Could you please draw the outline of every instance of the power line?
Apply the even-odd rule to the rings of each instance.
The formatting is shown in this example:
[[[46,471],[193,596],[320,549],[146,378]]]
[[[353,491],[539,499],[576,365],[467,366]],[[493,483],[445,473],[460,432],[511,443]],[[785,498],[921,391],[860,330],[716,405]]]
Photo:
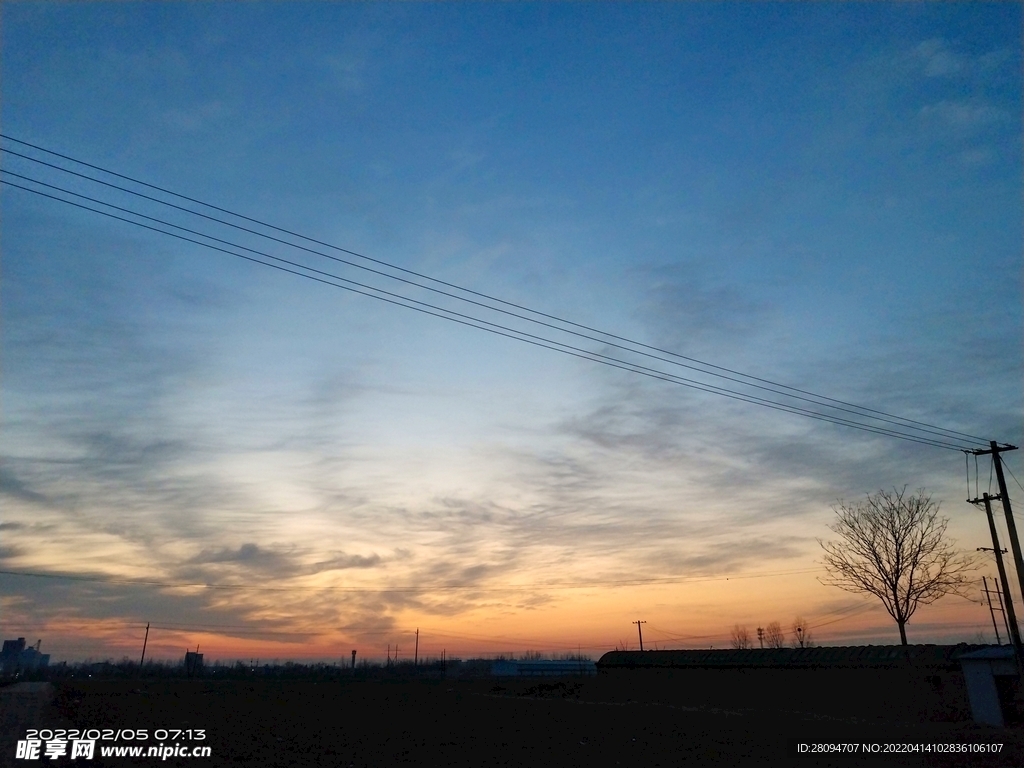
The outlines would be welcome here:
[[[815,622],[807,625],[807,629],[814,629],[843,621],[865,612],[873,610],[877,607],[872,603],[865,603],[834,611],[823,615],[824,617],[837,616],[837,618]],[[724,638],[729,637],[727,632],[703,635],[689,635],[676,633],[650,624],[649,627],[673,640],[700,640]]]
[[[18,153],[0,149],[9,153],[79,177],[163,204],[173,208],[197,215],[216,222],[308,252],[318,255],[336,262],[417,287],[485,309],[493,311],[545,327],[556,331],[603,344],[621,350],[697,372],[723,379],[745,386],[820,406],[893,425],[935,435],[947,439],[952,435],[970,437],[957,432],[940,428],[929,428],[933,425],[927,425],[900,417],[886,418],[879,416],[871,416],[861,411],[869,410],[858,406],[844,407],[830,404],[821,400],[829,400],[833,402],[841,402],[823,396],[815,395],[808,397],[783,391],[778,388],[800,391],[784,385],[773,384],[768,386],[749,382],[735,376],[730,376],[709,371],[694,365],[690,365],[658,355],[631,348],[621,344],[615,343],[583,333],[559,327],[551,323],[540,321],[515,312],[511,312],[476,301],[464,298],[446,291],[440,290],[376,270],[344,259],[340,259],[318,251],[289,243],[278,238],[267,236],[250,229],[231,224],[215,218],[138,193],[120,186],[110,184],[86,175],[77,173]],[[132,215],[150,221],[174,228],[201,237],[300,268],[346,282],[391,296],[454,314],[461,317],[471,317],[460,313],[453,312],[400,294],[396,294],[371,286],[318,270],[296,262],[289,261],[255,249],[166,221],[120,206],[30,177],[7,170],[0,170],[1,173],[28,181],[32,183]],[[472,317],[475,321],[501,328],[507,327],[478,318]],[[110,214],[84,206],[79,206],[87,210],[109,216]],[[11,183],[13,187],[42,194],[35,190]],[[585,350],[586,353],[614,360],[618,359]],[[74,205],[73,202],[43,194],[52,199]],[[543,338],[517,330],[512,331],[533,338]],[[551,339],[551,342],[575,350],[579,348],[569,346]],[[635,366],[644,370],[655,370],[624,361],[629,365]],[[142,226],[135,222],[114,216],[113,218]],[[710,389],[721,389],[714,385],[706,384]],[[804,412],[804,408],[799,410],[804,415],[817,412]],[[741,374],[736,374],[745,378],[756,378]],[[970,438],[982,442],[987,442],[979,438]],[[734,392],[734,390],[722,389],[726,392]],[[911,424],[922,424],[922,426],[911,426]],[[628,341],[632,344],[639,344],[639,342]],[[168,235],[175,236],[171,233],[161,232]],[[569,321],[559,320],[559,322],[568,323]],[[600,331],[593,331],[607,335]],[[764,401],[774,403],[777,401]],[[192,242],[189,238],[183,238]],[[682,381],[694,381],[688,379]]]
[[[550,349],[665,381],[763,406],[873,433],[954,450],[966,450],[956,445],[911,435],[872,425],[868,425],[786,404],[668,373],[515,329],[387,291],[288,260],[127,209],[27,177],[0,169],[0,173],[11,175],[151,221],[234,247],[304,270],[391,297],[391,299],[343,286],[240,254],[187,237],[163,230],[7,181],[2,182],[10,186],[159,233],[303,277],[411,309],[416,309],[431,315]],[[447,314],[441,315],[402,303],[408,302]],[[755,385],[747,385],[789,397],[793,396]],[[831,408],[836,407],[803,398],[796,398]],[[913,427],[919,431],[937,432]],[[852,413],[849,409],[837,409]],[[485,328],[475,323],[490,326]],[[883,418],[890,423],[898,423]]]
[[[7,185],[162,234],[319,282],[427,314],[566,354],[653,378],[730,398],[843,426],[847,426],[878,434],[954,450],[966,450],[955,445],[885,429],[819,413],[682,377],[541,337],[386,291],[233,243],[231,245],[292,266],[392,297],[386,298],[263,261],[103,211],[4,180]],[[194,232],[170,223],[132,212],[132,214],[176,228]],[[60,190],[104,205],[120,209],[116,206],[65,190]],[[196,235],[221,242],[228,242],[200,233]],[[419,308],[428,307],[436,312]],[[419,305],[411,306],[403,301]]]
[[[4,148],[0,150],[36,163],[110,187],[231,227],[327,258],[395,280],[485,308],[580,337],[603,343],[637,354],[684,367],[751,387],[769,391],[774,394],[806,401],[829,408],[855,414],[860,417],[897,425],[903,428],[944,436],[947,440],[951,436],[965,437],[973,441],[985,442],[982,438],[903,417],[828,397],[702,361],[561,318],[483,293],[475,291],[342,248],[267,223],[140,180],[0,133],[2,138],[136,184],[215,210],[278,232],[374,263],[421,279],[510,307],[566,325],[596,333],[608,338],[600,339],[505,310],[412,281],[382,272],[299,245],[211,216],[83,174]],[[673,360],[610,342],[606,339],[614,339],[645,349],[671,356]],[[686,365],[678,360],[684,360],[697,365]],[[727,376],[714,371],[722,371],[733,375]],[[771,385],[767,387],[750,382]],[[895,434],[889,436],[908,438]],[[733,377],[738,376],[747,381]]]
[[[1022,486],[1010,469],[1008,465],[1004,459],[1003,464],[1003,468],[1008,472],[1009,472],[1014,481],[1023,492],[1024,490],[1024,486]],[[990,476],[989,487],[991,491],[991,469],[990,471]]]
[[[948,439],[951,435],[965,437],[980,442],[987,441],[969,435],[881,412],[796,389],[791,387],[726,369],[659,349],[612,334],[576,324],[566,320],[515,305],[511,305],[529,312],[554,319],[561,323],[586,328],[592,332],[622,340],[634,345],[656,350],[677,358],[700,364],[703,368],[639,350],[555,325],[483,303],[425,285],[342,259],[274,237],[213,217],[116,185],[9,150],[0,148],[0,150],[45,166],[182,211],[252,234],[329,259],[336,262],[423,289],[479,307],[565,333],[680,367],[727,380],[735,383],[836,410],[919,431],[937,435]],[[52,185],[30,177],[5,170],[1,172],[96,203],[219,242],[276,259],[262,252],[200,232],[139,213],[135,211]],[[736,375],[731,376],[709,371],[707,367],[727,371]],[[763,382],[772,386],[764,386],[743,379]],[[487,297],[492,300],[507,304],[501,300]],[[318,271],[303,265],[307,270]],[[831,406],[829,402],[842,404]],[[878,416],[869,415],[872,413],[882,414]],[[357,256],[354,252],[343,251]],[[789,394],[795,391],[802,394]],[[402,268],[387,265],[396,269]]]
[[[560,342],[381,289],[336,275],[167,222],[31,179],[36,183],[109,207],[128,212],[136,216],[251,252],[295,268],[270,263],[201,241],[171,232],[5,180],[6,185],[155,232],[331,286],[383,301],[498,335],[659,380],[765,407],[867,432],[946,449],[961,451],[966,450],[962,446],[827,414],[694,380]],[[350,285],[340,285],[330,280],[337,280]],[[774,392],[791,398],[787,393]],[[920,431],[934,431],[911,427]]]

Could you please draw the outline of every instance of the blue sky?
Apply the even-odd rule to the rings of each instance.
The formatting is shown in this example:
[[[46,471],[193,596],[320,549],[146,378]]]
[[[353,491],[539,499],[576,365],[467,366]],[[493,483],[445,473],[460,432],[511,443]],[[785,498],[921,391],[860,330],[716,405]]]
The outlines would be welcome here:
[[[1021,12],[1018,4],[297,4],[5,3],[2,9],[2,133],[452,283],[743,372],[1004,442],[1021,444]],[[664,642],[725,643],[730,626],[807,616],[824,641],[891,640],[892,622],[861,599],[821,585],[817,538],[828,538],[832,503],[889,486],[925,487],[942,502],[955,536],[968,549],[988,543],[980,515],[966,504],[960,454],[861,433],[665,384],[414,313],[164,237],[5,186],[0,191],[3,514],[0,562],[5,570],[83,575],[94,582],[3,576],[3,632],[41,638],[69,658],[107,654],[146,621],[165,622],[156,647],[168,655],[197,635],[221,653],[297,656],[359,646],[370,656],[422,626],[428,648],[609,648],[643,612]],[[911,640],[972,639],[989,618],[977,605],[950,597],[910,624]],[[95,196],[101,189],[5,153],[2,168]],[[355,270],[237,233],[218,235],[360,280]],[[282,593],[111,584],[109,580],[280,585]],[[106,189],[103,198],[156,216],[159,208]]]

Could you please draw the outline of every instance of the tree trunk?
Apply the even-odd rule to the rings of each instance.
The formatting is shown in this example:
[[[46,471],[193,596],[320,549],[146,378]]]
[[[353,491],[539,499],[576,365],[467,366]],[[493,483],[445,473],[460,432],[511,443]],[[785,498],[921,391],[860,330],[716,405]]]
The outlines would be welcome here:
[[[900,633],[902,645],[907,646],[908,644],[905,628],[906,621],[897,621]]]

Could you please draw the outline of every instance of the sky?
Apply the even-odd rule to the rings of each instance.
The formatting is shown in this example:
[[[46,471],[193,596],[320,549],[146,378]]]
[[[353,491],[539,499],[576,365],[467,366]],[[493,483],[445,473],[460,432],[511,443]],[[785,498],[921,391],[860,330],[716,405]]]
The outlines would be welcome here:
[[[819,540],[830,540],[835,505],[885,488],[927,489],[962,549],[991,546],[984,515],[969,504],[964,454],[759,406],[636,373],[635,365],[778,399],[777,395],[637,354],[637,346],[552,321],[543,327],[492,308],[540,319],[482,294],[709,364],[1013,446],[1022,444],[1022,24],[1020,4],[816,3],[11,3],[0,5],[0,123],[4,185],[0,186],[0,633],[41,640],[54,661],[136,657],[149,622],[148,658],[175,660],[196,644],[211,658],[317,659],[408,657],[419,629],[419,656],[601,652],[638,645],[635,621],[643,621],[645,647],[728,647],[731,628],[803,621],[820,644],[898,643],[898,631],[878,600],[825,585]],[[996,570],[983,559],[970,593],[921,608],[907,627],[911,643],[993,640],[979,578]],[[234,256],[18,189],[13,183],[94,207],[74,192],[231,242]],[[310,268],[440,307],[433,316],[245,260],[258,252]],[[62,172],[16,152],[251,229],[249,233]],[[45,153],[45,149],[250,217],[244,220]],[[450,321],[452,310],[514,329],[511,338]],[[1024,461],[1006,453],[1011,499],[1023,498]],[[523,332],[577,348],[577,357],[523,342]],[[392,279],[396,276],[490,305],[490,309]],[[983,492],[991,462],[981,458],[976,478]],[[593,360],[628,359],[630,371]]]

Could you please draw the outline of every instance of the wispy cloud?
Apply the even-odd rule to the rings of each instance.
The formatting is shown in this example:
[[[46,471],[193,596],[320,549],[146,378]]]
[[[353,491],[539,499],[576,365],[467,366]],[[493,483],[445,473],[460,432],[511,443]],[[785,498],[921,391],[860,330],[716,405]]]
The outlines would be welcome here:
[[[922,120],[939,123],[963,135],[974,133],[986,127],[1006,120],[1010,117],[1005,111],[990,104],[974,101],[954,101],[945,100],[923,106],[920,111]]]

